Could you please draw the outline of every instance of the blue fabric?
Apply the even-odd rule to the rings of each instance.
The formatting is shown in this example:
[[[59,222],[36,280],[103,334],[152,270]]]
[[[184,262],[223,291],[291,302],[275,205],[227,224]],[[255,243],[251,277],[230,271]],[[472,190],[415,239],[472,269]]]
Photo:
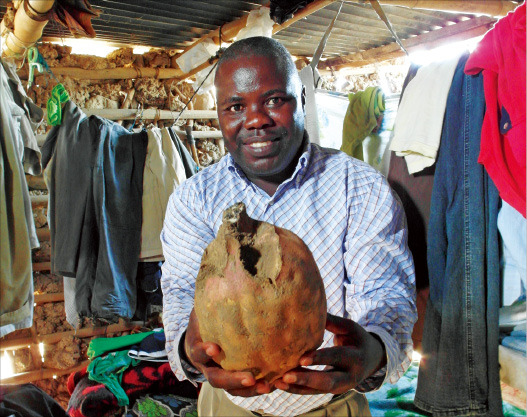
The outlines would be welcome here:
[[[526,344],[527,332],[526,334],[525,323],[523,326],[519,326],[508,335],[503,338],[501,344],[506,347],[513,349],[525,355],[527,354]]]
[[[114,122],[95,116],[88,117],[70,101],[65,104],[62,124],[51,130],[42,149],[43,167],[49,165],[50,220],[53,272],[63,275],[76,278],[76,307],[80,316],[91,316],[114,322],[119,317],[132,318],[136,307],[136,277],[139,254],[142,218],[142,193],[143,171],[146,156],[147,132],[132,133]]]
[[[166,340],[165,335],[163,330],[157,331],[151,334],[136,345],[130,347],[128,354],[130,357],[141,360],[160,362],[167,362],[168,359],[165,347]]]
[[[438,416],[502,416],[498,362],[499,262],[499,247],[497,225],[499,198],[497,190],[484,169],[477,161],[480,149],[480,136],[485,107],[482,75],[466,77],[462,70],[469,55],[465,54],[458,63],[449,93],[434,180],[428,236],[428,262],[430,285],[430,293],[426,311],[422,348],[423,359],[420,366],[415,405]]]

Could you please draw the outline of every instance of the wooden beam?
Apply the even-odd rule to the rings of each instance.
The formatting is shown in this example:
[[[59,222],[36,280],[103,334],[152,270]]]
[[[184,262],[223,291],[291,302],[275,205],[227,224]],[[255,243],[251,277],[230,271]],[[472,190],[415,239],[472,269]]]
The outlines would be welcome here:
[[[180,69],[171,68],[129,67],[115,68],[100,70],[93,70],[74,67],[52,67],[50,68],[54,75],[68,76],[80,80],[124,79],[148,78],[169,79],[173,78],[178,79],[183,76],[184,72]],[[28,78],[28,73],[26,68],[22,68],[18,73],[19,77],[24,80]]]
[[[274,34],[288,27],[297,21],[308,16],[313,13],[338,0],[315,0],[302,9],[297,12],[292,18],[280,25],[276,23],[273,27],[272,32]],[[244,16],[234,21],[224,24],[221,28],[221,42],[228,42],[234,39],[241,30],[246,27],[248,15],[244,15]],[[213,40],[215,44],[219,45],[219,35],[220,29],[216,29],[196,41],[191,45],[184,49],[178,57],[192,49],[200,43],[207,39]],[[179,77],[178,80],[183,80],[192,76],[203,69],[217,62],[217,58],[206,62],[195,68],[190,72]]]
[[[125,120],[134,120],[137,115],[137,110],[131,109],[83,109],[83,111],[87,116],[96,115],[107,119],[114,120],[122,119]],[[180,111],[161,110],[153,109],[145,109],[142,113],[143,120],[148,120],[156,118],[157,115],[160,120],[169,120],[174,119],[179,115]],[[186,110],[182,112],[180,119],[217,119],[217,110]]]
[[[62,292],[58,293],[49,293],[35,294],[34,297],[34,303],[37,304],[41,304],[53,302],[60,302],[64,301],[64,294],[65,293]]]
[[[68,331],[35,336],[37,338],[31,337],[9,339],[4,341],[0,340],[0,351],[7,350],[14,350],[20,348],[29,346],[32,344],[37,344],[41,342],[45,344],[54,344],[59,342],[62,338],[70,336],[78,338],[83,338],[97,336],[104,336],[111,334],[133,330],[135,328],[143,326],[143,322],[135,321],[130,322],[122,322],[105,326],[91,327],[87,327],[75,330]]]
[[[305,18],[310,15],[319,10],[324,8],[337,0],[316,0],[310,3],[305,7],[297,12],[292,18],[286,21],[282,25],[274,24],[272,32],[274,34],[290,26],[299,20]]]
[[[47,207],[49,199],[49,197],[46,193],[46,195],[38,195],[30,196],[32,208],[33,210],[39,207]]]
[[[519,3],[508,0],[464,0],[460,1],[444,0],[379,0],[379,3],[392,6],[401,6],[413,9],[422,9],[451,12],[486,15],[496,17],[504,16],[509,12],[515,9]],[[359,0],[353,0],[351,1],[362,2]]]
[[[38,370],[21,373],[7,378],[1,379],[1,383],[6,385],[11,384],[23,384],[42,380],[69,374],[79,371],[83,369],[89,365],[90,360],[86,360],[70,368],[66,369],[56,369],[42,368]]]
[[[26,54],[27,49],[35,44],[41,36],[44,28],[48,22],[48,19],[42,20],[38,17],[33,18],[26,10],[24,3],[20,2],[14,18],[14,31],[5,33],[5,39],[2,39],[2,54],[8,57],[17,57]],[[47,14],[54,5],[55,0],[28,0],[28,5],[36,12],[43,16]],[[2,19],[1,32],[4,35],[5,27]]]
[[[37,228],[36,230],[36,234],[39,241],[39,242],[50,241],[50,229],[46,226],[47,227]]]
[[[402,41],[404,45],[409,52],[413,52],[430,49],[452,42],[464,40],[483,35],[491,28],[496,20],[486,16],[478,17],[410,38]],[[400,57],[406,56],[397,43],[393,42],[391,44],[341,57],[333,58],[324,61],[319,64],[319,69],[324,70],[332,69],[336,70],[349,67],[359,67]]]

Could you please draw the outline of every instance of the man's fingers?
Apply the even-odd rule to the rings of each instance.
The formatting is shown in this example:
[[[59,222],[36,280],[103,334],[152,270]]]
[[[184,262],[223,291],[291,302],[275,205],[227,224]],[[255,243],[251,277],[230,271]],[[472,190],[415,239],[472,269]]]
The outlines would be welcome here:
[[[340,317],[327,313],[326,325],[326,329],[331,332],[337,335],[348,335],[357,332],[357,327],[361,327],[351,320]]]
[[[269,393],[275,390],[274,386],[271,387],[267,381],[257,381],[255,385],[251,387],[247,388],[227,390],[231,395],[239,396],[244,397],[248,397],[260,395]]]
[[[238,372],[226,371],[220,367],[206,367],[203,372],[206,378],[213,387],[229,390],[236,390],[254,386],[256,381],[252,373],[248,372]]]
[[[353,364],[355,362],[360,359],[358,356],[358,352],[352,347],[344,347],[341,346],[337,347],[323,348],[303,356],[300,360],[300,366],[323,365],[331,366],[337,368],[345,369],[349,370]]]
[[[279,380],[275,384],[277,388],[296,394],[309,394],[326,393],[330,392],[334,394],[339,394],[350,389],[351,376],[346,372],[336,370],[332,371],[319,371],[304,370],[300,371],[292,371],[288,372]]]

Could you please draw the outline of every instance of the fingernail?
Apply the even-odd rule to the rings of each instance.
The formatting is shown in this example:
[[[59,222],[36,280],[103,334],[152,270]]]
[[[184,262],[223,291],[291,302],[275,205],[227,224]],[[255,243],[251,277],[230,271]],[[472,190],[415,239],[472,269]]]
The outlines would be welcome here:
[[[296,376],[288,374],[283,377],[284,382],[289,383],[295,383],[297,380]]]
[[[300,360],[300,364],[303,366],[308,366],[312,364],[313,363],[313,359],[311,358],[304,358]]]
[[[260,385],[256,387],[256,392],[260,394],[264,394],[269,392],[269,390],[267,386],[265,385]]]
[[[208,347],[206,350],[206,354],[210,356],[213,356],[214,352],[214,349],[212,347]]]
[[[245,386],[250,386],[254,385],[254,382],[250,379],[246,378],[241,381],[241,384]]]

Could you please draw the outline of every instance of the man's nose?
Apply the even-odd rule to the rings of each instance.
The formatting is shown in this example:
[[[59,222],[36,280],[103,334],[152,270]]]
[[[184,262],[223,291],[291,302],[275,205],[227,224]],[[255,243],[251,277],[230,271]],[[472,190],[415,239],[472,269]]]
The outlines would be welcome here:
[[[245,126],[246,129],[260,129],[272,125],[273,121],[266,111],[266,109],[262,106],[257,104],[253,104],[255,105],[248,106],[246,111]]]

